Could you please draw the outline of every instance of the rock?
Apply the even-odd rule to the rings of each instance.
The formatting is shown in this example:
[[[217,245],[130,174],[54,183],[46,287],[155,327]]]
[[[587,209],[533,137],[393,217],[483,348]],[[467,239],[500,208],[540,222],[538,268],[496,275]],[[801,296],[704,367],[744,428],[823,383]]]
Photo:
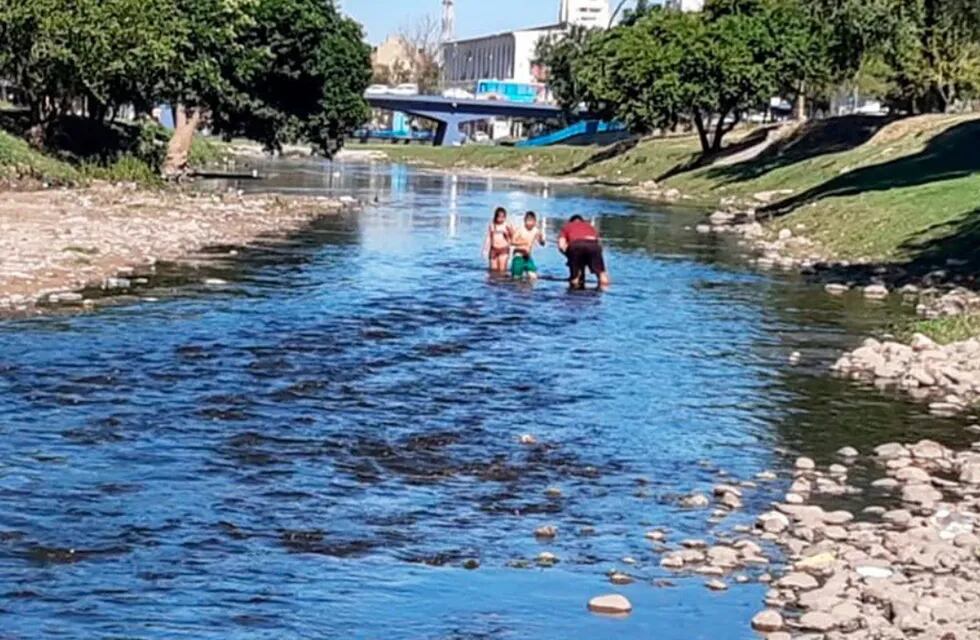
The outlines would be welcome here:
[[[846,458],[855,458],[859,456],[858,450],[853,447],[846,446],[838,450],[837,454],[841,457]]]
[[[937,460],[946,457],[947,452],[946,448],[936,442],[928,440],[921,440],[910,448],[913,458],[925,460]]]
[[[812,459],[805,457],[801,457],[796,460],[795,467],[797,470],[806,471],[813,471],[816,467],[815,463]]]
[[[942,499],[942,493],[927,484],[908,484],[903,487],[902,492],[902,500],[906,502],[918,504],[925,507],[929,507]]]
[[[480,564],[479,560],[470,558],[472,559],[466,559],[463,563],[463,568],[467,570],[474,570],[479,568]]]
[[[878,446],[874,450],[875,454],[879,459],[888,460],[898,458],[907,455],[907,450],[903,445],[896,443],[889,443]]]
[[[708,549],[706,554],[708,563],[714,566],[724,569],[730,569],[736,567],[740,564],[740,555],[738,551],[733,548],[724,546],[715,546]]]
[[[789,229],[781,229],[778,233],[777,237],[781,241],[786,241],[792,238],[794,233]]]
[[[698,234],[710,234],[712,231],[712,227],[707,224],[698,224],[695,229]]]
[[[562,496],[562,492],[560,488],[556,487],[550,487],[545,490],[545,495],[550,498],[558,498]]]
[[[705,508],[709,506],[710,500],[704,494],[694,494],[681,499],[681,506],[685,508]]]
[[[520,443],[526,445],[533,445],[537,443],[536,437],[530,434],[522,434],[519,439]]]
[[[884,580],[890,578],[894,572],[889,568],[871,565],[862,565],[855,568],[856,573],[862,577],[867,579]]]
[[[619,594],[609,594],[592,598],[588,604],[588,609],[595,613],[609,615],[624,615],[629,614],[632,610],[632,604],[628,599]]]
[[[824,286],[826,292],[832,295],[842,295],[849,291],[849,287],[844,284],[835,283],[831,283]]]
[[[617,585],[624,585],[631,584],[635,580],[630,576],[620,572],[613,572],[609,577],[610,582]]]
[[[909,466],[899,469],[895,474],[895,478],[903,482],[916,483],[930,483],[930,476],[928,472],[918,467]]]
[[[911,521],[912,515],[909,511],[902,509],[887,511],[882,517],[883,521],[902,527],[907,526]]]
[[[718,579],[714,579],[707,582],[706,585],[707,588],[714,591],[723,591],[728,589],[728,585],[724,582]]]
[[[707,542],[699,539],[686,539],[681,542],[681,546],[687,549],[706,549],[708,546]]]
[[[755,475],[756,479],[766,482],[774,481],[777,479],[777,475],[773,472],[768,470],[760,472]]]
[[[732,510],[740,509],[743,505],[741,499],[735,493],[725,493],[720,499],[718,503],[725,507]]]
[[[788,362],[792,365],[796,365],[800,363],[802,358],[802,354],[798,351],[794,351],[789,355]]]
[[[756,614],[753,618],[751,623],[753,628],[758,631],[766,633],[773,632],[777,632],[783,629],[785,625],[783,618],[778,611],[770,609]]]
[[[794,564],[794,568],[800,571],[821,571],[833,566],[836,561],[836,556],[834,553],[827,552],[814,555],[803,559]]]
[[[883,299],[888,297],[889,293],[888,288],[883,285],[877,284],[867,286],[863,289],[863,293],[866,298],[873,299]]]
[[[557,528],[551,525],[547,525],[536,528],[534,532],[535,537],[542,538],[555,538],[557,534]]]
[[[777,581],[776,585],[783,588],[798,590],[807,590],[816,589],[819,585],[816,579],[810,574],[803,572],[792,572]]]
[[[759,526],[765,531],[771,533],[781,533],[789,528],[790,523],[789,518],[785,515],[775,511],[771,511],[760,516],[758,520]]]
[[[646,532],[645,537],[646,539],[657,542],[663,542],[666,538],[666,533],[661,530],[653,530]]]
[[[980,462],[964,464],[961,468],[959,478],[960,482],[971,485],[980,485]]]
[[[808,612],[802,615],[799,620],[799,627],[805,630],[823,632],[830,631],[838,626],[838,621],[832,614],[816,611],[812,612]]]
[[[550,552],[545,551],[540,553],[537,557],[537,562],[540,566],[547,567],[552,566],[558,562],[558,558],[554,554]]]
[[[676,570],[682,569],[685,564],[683,557],[676,553],[666,555],[661,559],[660,566],[667,569]]]
[[[845,510],[839,510],[837,511],[825,513],[823,517],[823,523],[830,525],[844,525],[854,521],[854,515]]]

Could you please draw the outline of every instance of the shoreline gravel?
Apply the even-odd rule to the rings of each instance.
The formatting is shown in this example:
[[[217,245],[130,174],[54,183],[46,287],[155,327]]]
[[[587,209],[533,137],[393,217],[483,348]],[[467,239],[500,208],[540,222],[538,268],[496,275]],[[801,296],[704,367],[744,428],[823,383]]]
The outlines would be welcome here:
[[[289,235],[322,216],[336,214],[355,205],[353,200],[265,195],[243,196],[236,194],[194,194],[175,189],[149,190],[126,184],[97,184],[90,187],[5,193],[0,203],[0,316],[42,313],[44,305],[90,306],[92,301],[83,299],[82,289],[126,290],[134,272],[151,270],[158,261],[177,262],[210,246],[245,246],[262,237]]]

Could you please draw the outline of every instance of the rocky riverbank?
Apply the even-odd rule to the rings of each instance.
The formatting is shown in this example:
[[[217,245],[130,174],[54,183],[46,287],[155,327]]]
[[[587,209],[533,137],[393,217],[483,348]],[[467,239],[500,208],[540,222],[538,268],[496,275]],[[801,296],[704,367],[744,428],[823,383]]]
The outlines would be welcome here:
[[[757,528],[763,538],[783,547],[790,564],[784,574],[775,578],[765,600],[768,608],[757,615],[752,625],[771,640],[795,638],[830,640],[894,640],[916,638],[927,640],[964,640],[980,637],[980,610],[974,604],[980,600],[980,537],[976,534],[980,516],[980,451],[956,453],[931,440],[909,445],[890,443],[877,447],[870,458],[883,473],[872,485],[873,503],[855,514],[845,511],[826,512],[816,501],[830,489],[848,491],[848,469],[859,459],[854,449],[841,449],[841,462],[822,471],[809,459],[799,459],[792,488],[783,502],[759,518]]]
[[[752,255],[751,262],[763,269],[778,268],[812,274],[821,274],[828,294],[838,296],[857,288],[866,299],[881,300],[897,294],[916,304],[917,315],[927,319],[948,318],[980,313],[980,294],[960,286],[943,270],[935,270],[910,282],[909,274],[900,269],[876,268],[857,271],[870,271],[870,282],[858,283],[839,276],[856,269],[857,265],[837,261],[818,245],[802,235],[805,229],[772,231],[757,221],[754,209],[731,207],[714,212],[705,223],[696,227],[699,233],[725,233],[739,236],[740,242]],[[928,401],[933,412],[939,415],[951,415],[971,408],[980,403],[980,335],[942,345],[919,332],[909,343],[869,338],[860,347],[843,355],[831,368],[836,373],[883,388],[901,389],[919,400]]]
[[[278,196],[242,196],[235,194],[196,194],[175,190],[144,190],[131,185],[98,184],[87,188],[5,193],[0,203],[0,314],[36,313],[46,305],[90,305],[80,290],[93,287],[124,290],[161,261],[177,261],[213,245],[244,246],[261,237],[290,234],[320,216],[338,213],[355,203],[322,198],[285,198]]]

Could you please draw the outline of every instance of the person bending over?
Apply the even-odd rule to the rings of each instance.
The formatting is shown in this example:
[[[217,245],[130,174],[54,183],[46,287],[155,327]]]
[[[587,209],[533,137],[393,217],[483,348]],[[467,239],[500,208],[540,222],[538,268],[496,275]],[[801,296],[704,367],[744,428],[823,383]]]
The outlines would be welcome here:
[[[569,283],[572,288],[585,288],[585,271],[587,267],[597,278],[600,289],[604,288],[611,284],[604,261],[603,251],[598,232],[594,226],[587,222],[579,215],[573,215],[561,230],[558,242],[559,250],[566,256],[569,269]]]

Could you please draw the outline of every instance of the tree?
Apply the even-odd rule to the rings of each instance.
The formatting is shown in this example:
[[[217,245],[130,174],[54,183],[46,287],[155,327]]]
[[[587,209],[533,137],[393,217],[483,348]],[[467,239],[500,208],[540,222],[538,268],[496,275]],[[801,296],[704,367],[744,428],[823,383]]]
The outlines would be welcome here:
[[[567,113],[572,113],[585,99],[586,86],[579,80],[579,75],[574,65],[585,61],[584,52],[591,39],[599,36],[601,32],[579,25],[573,25],[566,34],[541,38],[537,44],[533,63],[545,69],[549,87],[557,103],[564,108]]]
[[[431,93],[438,89],[441,75],[441,23],[434,15],[424,15],[415,21],[405,25],[400,29],[399,36],[406,44],[410,59],[408,66],[411,78],[419,87],[421,94]]]
[[[882,58],[892,68],[891,81],[893,86],[890,97],[894,106],[912,113],[946,111],[959,99],[973,97],[980,89],[980,4],[972,0],[891,0],[888,14],[889,36],[881,47]]]
[[[339,14],[333,3],[320,0],[177,0],[182,21],[180,51],[185,64],[179,65],[164,79],[162,92],[177,109],[177,124],[164,167],[165,175],[178,175],[185,167],[193,134],[206,112],[215,131],[226,136],[244,136],[260,142],[273,152],[288,142],[308,142],[314,150],[330,157],[342,144],[343,135],[366,120],[369,114],[363,95],[371,76],[370,49],[363,41],[360,25]]]

